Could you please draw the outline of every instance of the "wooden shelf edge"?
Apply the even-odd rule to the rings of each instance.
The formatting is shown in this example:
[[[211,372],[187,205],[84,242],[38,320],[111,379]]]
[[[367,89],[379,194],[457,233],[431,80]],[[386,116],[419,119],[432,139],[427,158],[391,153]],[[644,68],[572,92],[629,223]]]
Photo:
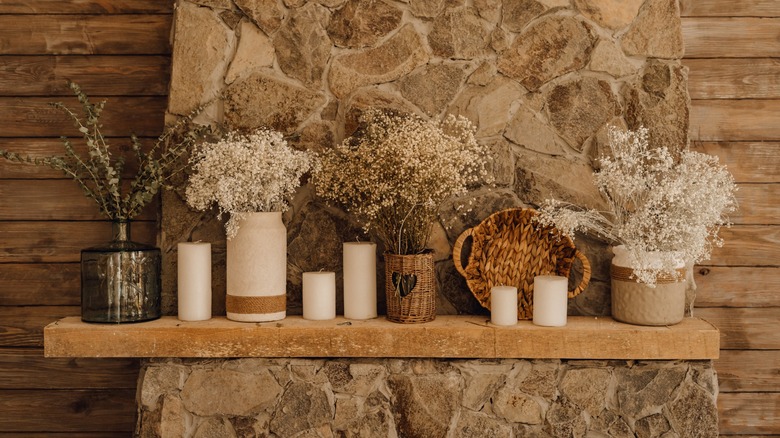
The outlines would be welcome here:
[[[363,321],[346,320],[342,317],[326,321],[309,321],[293,315],[281,321],[265,323],[239,323],[218,316],[208,321],[184,322],[172,317],[164,317],[155,321],[131,324],[94,324],[82,322],[79,317],[67,317],[50,324],[44,330],[44,352],[46,357],[160,357],[207,358],[264,357],[483,358],[642,360],[707,360],[719,358],[719,329],[699,318],[687,318],[677,325],[665,327],[646,327],[619,323],[608,317],[569,316],[567,327],[541,327],[524,320],[511,327],[493,326],[485,316],[447,316],[438,317],[431,323],[406,325],[393,323],[381,318]]]

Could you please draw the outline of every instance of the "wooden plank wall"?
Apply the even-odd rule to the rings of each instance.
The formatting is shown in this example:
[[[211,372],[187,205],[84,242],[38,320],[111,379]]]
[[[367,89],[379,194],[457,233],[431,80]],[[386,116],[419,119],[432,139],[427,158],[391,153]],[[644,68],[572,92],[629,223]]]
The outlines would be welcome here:
[[[740,212],[733,217],[734,226],[723,233],[725,247],[716,250],[711,261],[697,269],[696,281],[699,287],[696,314],[713,322],[722,332],[721,359],[715,362],[721,390],[719,397],[720,429],[722,435],[761,436],[780,437],[780,0],[681,0],[686,51],[684,62],[689,68],[689,89],[692,101],[691,133],[697,149],[719,156],[722,163],[727,164],[739,184]]]
[[[135,390],[138,373],[138,360],[62,359],[43,359],[41,330],[47,323],[68,315],[79,315],[79,249],[109,240],[111,226],[100,217],[94,203],[84,197],[73,182],[48,169],[10,164],[0,161],[0,437],[131,437],[135,422]],[[0,148],[41,155],[62,153],[59,135],[78,136],[72,124],[47,104],[53,101],[76,102],[66,85],[67,78],[76,82],[95,100],[106,99],[105,130],[119,148],[129,146],[125,138],[131,131],[143,137],[155,137],[162,127],[170,70],[169,34],[172,20],[172,2],[153,0],[1,0],[0,11]],[[156,241],[156,206],[152,206],[133,227],[134,239],[151,242]]]

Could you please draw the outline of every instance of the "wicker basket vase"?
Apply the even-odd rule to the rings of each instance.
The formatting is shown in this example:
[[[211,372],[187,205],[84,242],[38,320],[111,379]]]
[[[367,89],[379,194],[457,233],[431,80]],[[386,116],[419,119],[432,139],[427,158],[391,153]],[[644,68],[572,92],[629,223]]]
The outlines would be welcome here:
[[[436,315],[436,281],[434,267],[433,255],[430,251],[422,254],[410,255],[401,255],[385,253],[387,317],[389,321],[400,323],[421,323],[433,321]]]

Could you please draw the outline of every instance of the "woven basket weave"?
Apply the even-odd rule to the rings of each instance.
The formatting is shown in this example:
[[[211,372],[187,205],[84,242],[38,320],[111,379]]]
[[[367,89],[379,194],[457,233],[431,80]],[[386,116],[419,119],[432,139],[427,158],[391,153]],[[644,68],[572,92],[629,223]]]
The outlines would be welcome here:
[[[402,323],[420,323],[434,321],[436,314],[436,280],[434,270],[434,264],[432,251],[423,254],[409,255],[385,254],[387,319],[393,322]],[[393,274],[414,278],[414,283],[410,293],[403,298],[397,293],[393,278]]]
[[[478,225],[463,232],[456,241],[453,248],[453,259],[457,269],[465,279],[472,293],[484,308],[490,310],[490,292],[492,287],[500,285],[514,286],[518,288],[518,319],[533,319],[533,298],[534,277],[538,275],[557,275],[568,277],[575,258],[580,260],[583,266],[583,273],[581,283],[568,294],[569,298],[575,297],[587,287],[591,274],[591,268],[586,256],[576,249],[571,239],[563,235],[554,227],[540,225],[532,219],[537,215],[536,210],[515,208],[494,213]],[[466,266],[462,266],[461,254],[464,243],[468,237],[472,237],[473,242]]]

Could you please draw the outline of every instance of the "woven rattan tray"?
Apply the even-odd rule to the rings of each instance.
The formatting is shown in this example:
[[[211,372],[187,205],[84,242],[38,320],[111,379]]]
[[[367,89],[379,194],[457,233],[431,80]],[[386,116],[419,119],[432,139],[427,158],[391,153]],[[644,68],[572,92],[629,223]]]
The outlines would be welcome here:
[[[555,227],[543,226],[533,220],[537,210],[515,208],[494,213],[478,225],[463,232],[456,241],[453,248],[453,258],[456,268],[466,280],[468,287],[483,307],[490,309],[490,291],[493,286],[502,285],[514,286],[518,288],[518,319],[533,319],[533,298],[534,277],[538,275],[558,275],[568,277],[575,258],[580,260],[583,266],[582,278],[578,286],[569,292],[569,298],[575,297],[587,287],[591,274],[591,267],[585,255],[576,249],[571,239],[563,235]],[[461,252],[468,237],[473,239],[466,266],[462,266]]]

